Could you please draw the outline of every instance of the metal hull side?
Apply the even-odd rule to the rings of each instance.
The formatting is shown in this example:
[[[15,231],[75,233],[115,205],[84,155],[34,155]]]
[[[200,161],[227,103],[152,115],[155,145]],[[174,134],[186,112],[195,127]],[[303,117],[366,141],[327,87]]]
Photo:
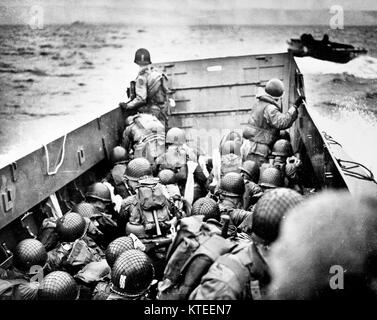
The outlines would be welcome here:
[[[61,166],[56,174],[52,175],[47,175],[47,170],[46,153],[43,147],[16,161],[11,164],[0,169],[1,184],[0,187],[0,229],[33,207],[53,193],[60,189],[87,171],[100,161],[106,158],[107,154],[117,143],[121,134],[124,123],[124,117],[122,111],[118,108],[86,124],[71,132],[67,133],[65,145],[65,155]],[[48,152],[50,163],[49,171],[53,171],[60,160],[64,138],[63,136],[47,145]]]

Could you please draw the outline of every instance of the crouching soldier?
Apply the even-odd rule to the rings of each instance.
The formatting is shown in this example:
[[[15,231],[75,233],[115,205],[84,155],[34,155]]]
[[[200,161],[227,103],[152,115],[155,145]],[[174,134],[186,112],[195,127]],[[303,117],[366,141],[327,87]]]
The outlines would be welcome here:
[[[39,276],[42,271],[42,277],[45,270],[47,259],[47,253],[44,246],[40,241],[33,239],[26,239],[18,243],[13,253],[13,266],[9,269],[4,269],[0,268],[0,300],[33,300],[37,299],[37,295],[39,284]]]
[[[132,154],[134,158],[138,158],[142,157],[148,160],[152,164],[158,156],[162,155],[165,151],[165,127],[155,116],[148,114],[137,114],[139,115],[129,116],[126,120],[126,128],[123,133],[123,139],[122,144],[127,151],[127,152]]]
[[[220,181],[219,192],[219,205],[221,214],[226,214],[230,216],[230,223],[229,234],[233,234],[236,232],[236,228],[246,217],[252,213],[243,209],[243,201],[245,190],[245,185],[243,177],[239,173],[231,172],[223,177]]]
[[[117,146],[111,151],[110,156],[110,160],[112,165],[112,169],[102,182],[107,182],[111,184],[114,188],[114,195],[120,195],[123,199],[130,195],[124,183],[124,176],[126,169],[128,160],[128,155],[127,150],[120,146]]]
[[[254,214],[248,219],[244,220],[243,224],[249,223],[247,230],[252,230],[251,238],[254,240],[247,242],[242,242],[230,252],[219,257],[211,266],[206,275],[202,277],[200,284],[192,293],[189,298],[191,300],[200,300],[204,299],[217,300],[257,300],[266,298],[267,287],[271,279],[269,267],[266,261],[269,251],[270,246],[278,237],[281,224],[288,211],[302,201],[302,196],[293,190],[283,188],[279,188],[263,195],[256,205]]]
[[[64,270],[71,274],[75,274],[87,264],[93,261],[100,261],[104,255],[103,251],[87,236],[88,225],[85,219],[80,214],[73,212],[68,212],[62,217],[58,219],[56,226],[56,232],[58,235],[59,243],[56,248],[48,252],[48,270],[51,271]]]
[[[102,215],[95,220],[98,222],[98,229],[104,234],[103,240],[106,247],[109,243],[120,235],[118,226],[116,221],[117,217],[117,213],[114,209],[114,204],[112,201],[111,191],[105,184],[100,182],[96,182],[88,187],[88,189],[85,195],[85,201],[93,205],[97,210]]]
[[[258,184],[259,176],[260,172],[258,164],[254,161],[250,160],[246,160],[240,168],[242,177],[244,178],[245,186],[245,190],[243,198],[243,209],[251,211],[252,208],[259,199],[263,194],[263,191]]]
[[[143,252],[139,250],[132,249],[130,250],[126,250],[117,257],[114,264],[111,269],[111,283],[102,283],[95,288],[93,296],[93,300],[143,300],[150,299],[151,288],[154,278],[154,267],[149,257]]]

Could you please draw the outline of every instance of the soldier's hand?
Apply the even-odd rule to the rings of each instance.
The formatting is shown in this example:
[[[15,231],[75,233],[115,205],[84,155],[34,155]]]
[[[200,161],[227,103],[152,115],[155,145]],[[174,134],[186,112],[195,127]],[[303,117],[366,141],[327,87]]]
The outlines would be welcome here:
[[[295,102],[294,104],[296,108],[299,108],[304,101],[306,101],[306,98],[303,96],[299,96]]]

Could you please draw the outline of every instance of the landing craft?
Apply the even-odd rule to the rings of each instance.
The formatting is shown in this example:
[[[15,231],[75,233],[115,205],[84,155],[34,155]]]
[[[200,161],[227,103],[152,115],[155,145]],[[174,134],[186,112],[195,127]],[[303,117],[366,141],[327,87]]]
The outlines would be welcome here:
[[[311,34],[302,34],[300,39],[291,39],[287,42],[289,46],[287,50],[291,51],[294,56],[302,57],[306,56],[310,56],[321,60],[325,60],[340,63],[346,63],[353,59],[362,54],[366,54],[367,50],[364,48],[359,48],[352,45],[340,43],[333,42],[329,41],[328,35],[326,33],[322,40],[315,40]]]
[[[26,238],[36,238],[43,219],[50,216],[60,216],[68,211],[73,202],[78,203],[83,199],[83,195],[90,184],[103,178],[110,168],[109,153],[120,141],[124,127],[124,122],[128,115],[118,107],[108,112],[21,158],[17,159],[0,169],[0,267],[6,268],[12,264],[12,253],[17,243]],[[176,104],[170,111],[168,127],[179,127],[185,129],[192,146],[211,154],[213,147],[218,145],[222,136],[226,131],[235,130],[240,131],[246,123],[249,110],[253,103],[258,88],[263,87],[270,78],[280,78],[285,84],[287,91],[283,98],[284,110],[300,96],[305,94],[303,77],[291,53],[253,55],[160,63],[154,65],[160,68],[169,76],[169,86]],[[340,145],[324,132],[319,129],[312,117],[309,107],[305,105],[299,109],[299,116],[290,131],[292,145],[299,154],[304,166],[304,185],[306,194],[328,188],[346,189],[353,194],[370,192],[377,197],[377,185],[371,172],[360,164],[353,162]]]

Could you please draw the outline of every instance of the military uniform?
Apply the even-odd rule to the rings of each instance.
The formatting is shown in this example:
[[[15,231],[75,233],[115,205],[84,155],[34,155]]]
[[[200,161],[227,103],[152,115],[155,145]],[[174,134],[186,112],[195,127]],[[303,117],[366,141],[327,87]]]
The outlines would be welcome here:
[[[141,67],[135,82],[135,98],[127,103],[126,110],[144,113],[149,113],[154,115],[165,124],[166,116],[164,111],[166,100],[167,88],[166,84],[167,79],[166,75],[160,72],[152,66],[149,65]]]
[[[266,296],[266,287],[270,280],[270,276],[268,267],[261,250],[253,243],[251,242],[245,246],[240,245],[230,253],[220,256],[211,266],[205,276],[203,276],[200,284],[190,295],[189,300],[259,300]]]
[[[270,148],[279,137],[280,130],[288,129],[296,119],[298,114],[296,107],[291,106],[286,113],[281,113],[279,104],[271,97],[267,95],[263,95],[258,97],[256,103],[253,107],[248,121],[246,138],[242,147],[244,160],[254,160],[260,164],[268,161],[268,156],[270,152]],[[245,130],[244,132],[244,138],[245,136]]]

